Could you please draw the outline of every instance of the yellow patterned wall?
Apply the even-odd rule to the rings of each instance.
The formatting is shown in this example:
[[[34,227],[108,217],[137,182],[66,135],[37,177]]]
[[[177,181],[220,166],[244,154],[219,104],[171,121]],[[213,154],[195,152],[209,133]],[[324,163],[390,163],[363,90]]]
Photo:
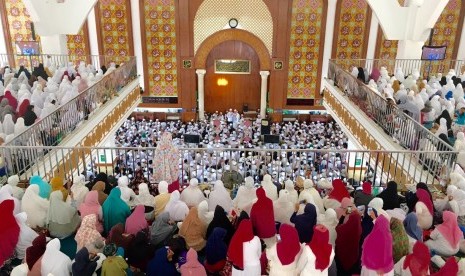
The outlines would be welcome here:
[[[319,46],[325,31],[322,26],[324,15],[324,4],[322,0],[293,0],[292,15],[289,62],[288,85],[287,98],[302,99],[314,99],[319,87],[319,83],[318,78],[321,65],[319,63],[319,56],[323,51]]]
[[[366,57],[366,52],[369,30],[371,12],[366,0],[340,0],[338,4],[338,9],[336,13],[336,18],[339,19],[339,26],[335,30],[335,42],[333,48],[333,57],[340,59],[362,59]]]
[[[463,4],[461,0],[450,0],[435,25],[434,28],[432,44],[434,46],[447,46],[446,59],[455,59],[454,53],[455,49],[455,42],[460,40],[460,35],[457,31],[459,27],[458,25],[460,17]]]
[[[90,55],[90,50],[88,46],[88,35],[86,31],[85,32],[85,28],[87,28],[87,24],[84,24],[83,26],[77,35],[67,35],[67,43],[68,55],[75,58],[71,59],[78,62],[82,61],[89,62],[91,61],[86,57]]]
[[[99,41],[100,39],[101,54],[114,57],[112,61],[119,63],[127,60],[126,57],[132,55],[132,30],[130,29],[132,25],[131,18],[130,2],[123,0],[100,0],[98,4],[99,6],[99,14],[98,18],[100,27],[98,31],[100,35]]]
[[[141,29],[145,33],[146,41],[142,41],[147,46],[147,55],[145,59],[147,70],[145,77],[148,78],[148,87],[145,88],[149,96],[160,97],[175,97],[178,95],[177,86],[177,70],[176,47],[175,4],[173,0],[144,0],[144,9],[145,29]]]
[[[398,46],[398,40],[386,40],[385,36],[381,27],[379,27],[378,30],[378,38],[376,51],[375,56],[376,59],[396,59]],[[398,0],[398,1],[401,6],[405,6],[403,4],[405,0]]]

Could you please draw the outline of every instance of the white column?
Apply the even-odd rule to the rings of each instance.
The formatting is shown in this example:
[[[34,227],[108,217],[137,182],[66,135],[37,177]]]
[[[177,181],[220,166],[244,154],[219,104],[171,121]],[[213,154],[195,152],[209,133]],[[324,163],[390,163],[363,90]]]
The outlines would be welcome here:
[[[206,73],[206,70],[204,69],[198,69],[197,68],[196,73],[198,77],[198,106],[199,120],[204,120],[205,118],[204,95],[204,77]]]
[[[7,53],[5,37],[4,36],[4,30],[1,19],[0,22],[0,54],[5,54]],[[5,62],[5,61],[1,62],[0,61],[0,66],[2,67],[6,66],[2,63]],[[8,62],[7,60],[6,62]]]
[[[329,59],[331,58],[332,49],[333,45],[334,23],[335,22],[336,6],[337,0],[329,0],[328,3],[327,17],[326,22],[325,39],[323,53],[322,75],[320,88],[324,88],[324,80],[327,76],[329,63]]]
[[[261,82],[260,107],[260,115],[261,119],[264,119],[266,115],[266,107],[267,109],[266,102],[267,92],[268,88],[267,87],[267,83],[268,77],[270,73],[269,71],[260,71],[261,78]]]
[[[136,56],[137,68],[138,75],[140,75],[140,79],[143,80],[144,78],[143,65],[142,44],[141,33],[140,22],[139,5],[140,1],[130,1],[131,5],[132,30],[133,32],[134,55]],[[140,81],[140,85],[144,90],[144,81]]]
[[[66,35],[62,34],[58,35],[44,36],[41,36],[41,43],[42,53],[47,54],[68,55],[67,43],[67,39]]]
[[[464,23],[462,30],[458,53],[457,56],[457,60],[464,60],[465,58],[465,20]]]
[[[374,59],[376,47],[377,40],[378,34],[378,30],[379,22],[376,16],[372,14],[371,21],[370,30],[368,43],[366,60],[367,59]]]
[[[87,17],[88,27],[89,38],[90,50],[90,54],[93,55],[99,55],[99,47],[98,42],[97,31],[95,13],[95,8],[93,8]],[[100,66],[97,67],[100,68]]]

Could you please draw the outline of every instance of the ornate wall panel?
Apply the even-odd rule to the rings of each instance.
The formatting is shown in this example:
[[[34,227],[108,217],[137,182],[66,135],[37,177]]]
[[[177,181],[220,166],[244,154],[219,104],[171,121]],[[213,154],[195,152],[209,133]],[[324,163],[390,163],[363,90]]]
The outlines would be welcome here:
[[[341,0],[337,2],[336,15],[336,20],[334,34],[334,39],[332,57],[340,59],[362,59],[366,57],[368,39],[371,20],[371,10],[366,0]]]
[[[88,36],[87,23],[84,23],[81,29],[77,35],[67,35],[67,43],[68,55],[72,57],[76,61],[83,61],[90,62],[90,60],[86,57],[90,55],[89,37]]]
[[[322,24],[325,19],[325,14],[324,1],[320,0],[294,0],[292,7],[291,35],[290,40],[289,65],[287,99],[314,99],[319,90],[319,78],[321,75],[321,60],[320,56],[323,52],[324,34],[325,30],[322,28]]]
[[[96,6],[97,33],[99,42],[99,51],[101,55],[115,57],[111,60],[117,63],[122,62],[127,58],[117,58],[120,57],[133,56],[132,28],[130,2],[129,0],[100,0]]]
[[[144,12],[141,16],[141,20],[146,24],[142,24],[143,39],[142,44],[147,54],[144,61],[146,63],[145,68],[145,77],[148,81],[148,86],[145,87],[148,96],[161,97],[178,97],[177,84],[176,32],[175,7],[175,0],[144,0]]]
[[[397,53],[398,44],[398,40],[386,40],[385,36],[381,27],[378,28],[377,45],[375,55],[375,59],[396,59]],[[399,3],[402,7],[405,0],[398,0]]]

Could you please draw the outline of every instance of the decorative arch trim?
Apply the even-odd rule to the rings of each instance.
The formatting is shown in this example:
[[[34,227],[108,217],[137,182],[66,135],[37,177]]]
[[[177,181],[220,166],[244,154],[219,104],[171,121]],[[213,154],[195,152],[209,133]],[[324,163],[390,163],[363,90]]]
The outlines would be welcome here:
[[[238,29],[225,29],[217,32],[211,35],[206,39],[202,43],[199,48],[195,56],[194,63],[196,69],[204,69],[206,66],[206,61],[209,54],[212,49],[219,44],[223,42],[232,40],[241,41],[251,46],[256,52],[259,58],[260,66],[260,70],[271,70],[271,61],[269,53],[267,48],[263,42],[259,38],[253,34],[247,31]]]

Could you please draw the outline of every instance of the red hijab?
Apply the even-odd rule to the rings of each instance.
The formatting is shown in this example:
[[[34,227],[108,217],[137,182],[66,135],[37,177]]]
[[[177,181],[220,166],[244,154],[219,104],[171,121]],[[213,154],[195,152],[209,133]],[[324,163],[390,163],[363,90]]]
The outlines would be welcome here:
[[[28,266],[29,270],[32,270],[33,267],[36,262],[41,258],[44,253],[46,249],[46,236],[43,232],[33,240],[32,245],[26,249],[26,257],[25,259]]]
[[[251,241],[254,237],[251,220],[247,219],[243,219],[240,223],[238,228],[234,234],[231,240],[228,250],[227,255],[233,264],[241,269],[244,269],[243,248],[243,243],[246,242]]]
[[[372,187],[370,182],[364,182],[362,186],[362,190],[364,194],[371,195],[372,193]]]
[[[431,256],[428,247],[424,243],[417,241],[414,245],[412,254],[407,255],[404,261],[403,268],[404,270],[408,268],[413,276],[423,276],[428,274],[429,265]]]
[[[30,101],[28,99],[24,99],[21,103],[18,109],[18,111],[17,116],[19,117],[23,117],[27,111],[28,109],[29,104],[30,106]]]
[[[330,193],[329,195],[329,199],[334,199],[338,201],[338,202],[342,202],[342,199],[348,197],[346,198],[350,198],[350,195],[347,190],[342,180],[340,179],[334,179],[332,183],[333,189]]]
[[[430,196],[427,191],[426,191],[423,189],[417,189],[416,194],[418,201],[424,203],[428,210],[431,215],[433,215],[434,214],[433,203],[431,200]]]
[[[431,274],[431,276],[443,276],[458,275],[458,272],[459,270],[457,262],[456,262],[454,257],[452,256],[447,260],[445,264],[437,273]]]
[[[332,246],[329,242],[329,232],[327,228],[323,225],[319,224],[314,227],[314,233],[311,242],[307,244],[311,249],[316,258],[315,263],[315,268],[321,271],[325,270],[330,264],[330,258],[332,250]]]
[[[362,231],[361,222],[361,218],[358,212],[352,212],[349,216],[348,221],[340,225],[336,226],[337,237],[335,243],[335,253],[338,258],[341,262],[342,266],[345,270],[349,270],[359,259],[360,239]]]
[[[457,216],[455,213],[448,211],[444,211],[443,214],[443,223],[441,224],[436,227],[437,229],[443,236],[448,242],[451,247],[456,248],[458,244],[463,237],[463,233],[458,226],[457,220]]]
[[[262,187],[256,190],[257,200],[253,205],[251,209],[250,217],[255,235],[262,239],[267,238],[273,237],[276,233],[276,229],[273,208],[273,204],[272,200],[267,197],[265,191]]]
[[[10,106],[16,111],[18,105],[18,101],[17,100],[12,94],[10,91],[5,91],[4,96],[8,101]]]
[[[386,273],[391,272],[394,266],[393,257],[392,236],[390,230],[390,225],[388,220],[385,216],[381,215],[376,219],[373,229],[369,235],[365,239],[362,248],[362,265],[369,269]]]
[[[13,254],[17,243],[19,239],[20,228],[13,214],[14,206],[14,200],[5,200],[0,203],[0,216],[1,220],[0,235],[0,268],[4,263],[4,262],[10,258]]]
[[[287,224],[282,224],[279,229],[279,233],[281,238],[281,241],[277,243],[276,248],[278,257],[282,265],[288,265],[295,261],[297,255],[300,251],[300,245],[298,233],[296,229],[292,226]]]

